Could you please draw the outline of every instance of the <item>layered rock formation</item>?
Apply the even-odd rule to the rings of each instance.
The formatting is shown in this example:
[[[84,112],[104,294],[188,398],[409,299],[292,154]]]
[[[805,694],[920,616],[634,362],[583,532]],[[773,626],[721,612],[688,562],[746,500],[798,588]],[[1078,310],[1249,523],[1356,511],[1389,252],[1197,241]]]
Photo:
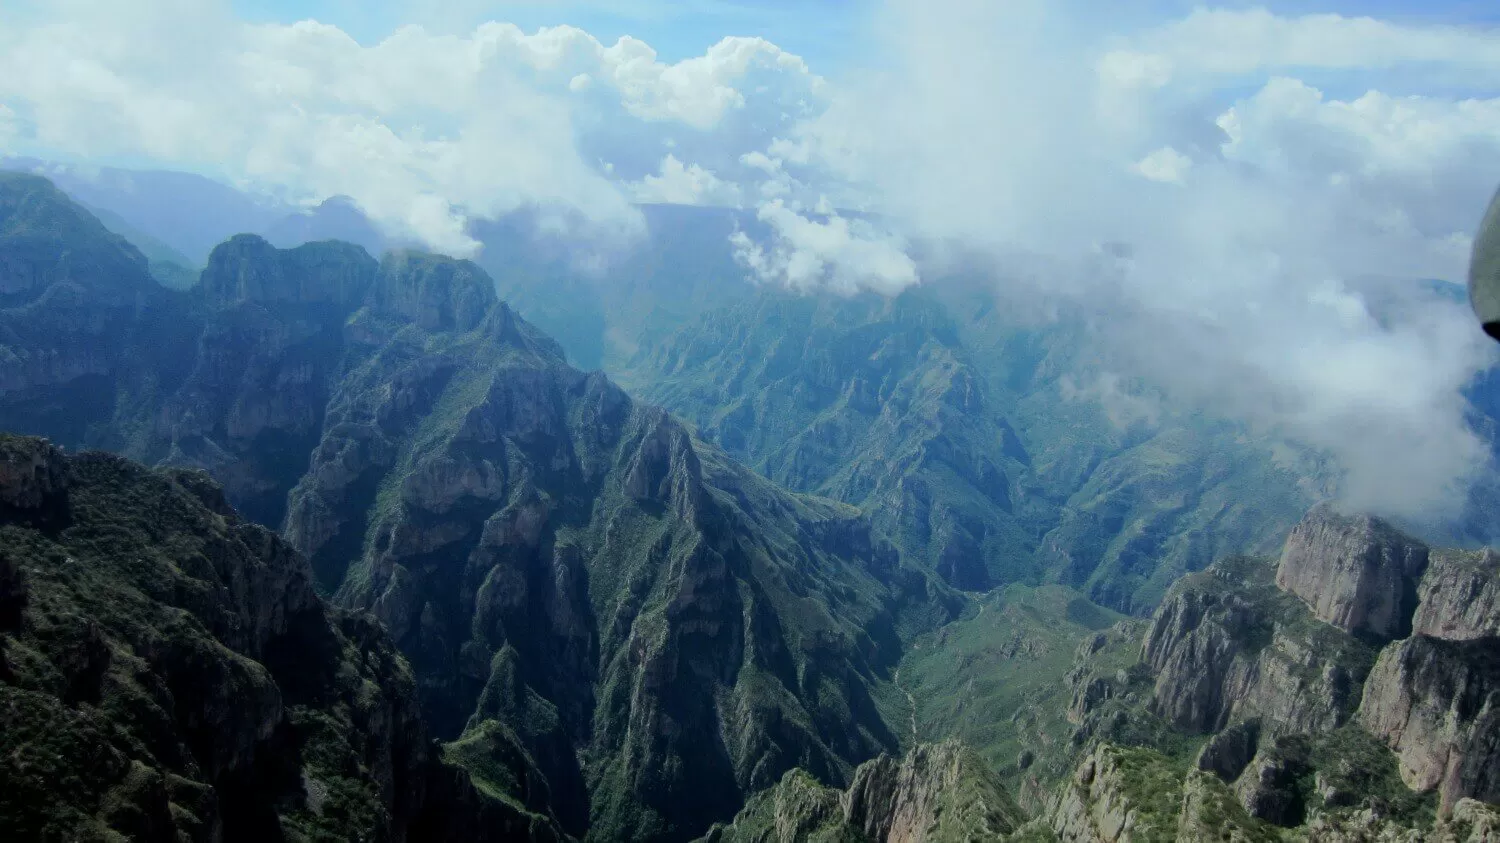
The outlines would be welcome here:
[[[1181,731],[1216,733],[1199,755],[1196,765],[1228,782],[1250,814],[1279,825],[1299,826],[1310,807],[1346,807],[1375,797],[1415,805],[1403,792],[1434,793],[1445,816],[1466,796],[1495,802],[1500,740],[1496,735],[1500,694],[1495,673],[1500,660],[1500,639],[1494,637],[1494,560],[1491,552],[1432,551],[1376,519],[1344,517],[1318,506],[1291,535],[1277,571],[1276,588],[1270,586],[1265,565],[1249,560],[1220,563],[1179,583],[1158,612],[1141,653],[1157,679],[1150,709]],[[1377,656],[1368,643],[1412,632],[1418,633],[1389,644]],[[1395,751],[1395,763],[1384,759],[1385,749],[1375,740]],[[1314,777],[1315,793],[1300,784]],[[1403,786],[1391,785],[1397,770]]]
[[[1142,646],[1142,659],[1157,677],[1150,709],[1177,728],[1188,732],[1213,733],[1234,722],[1259,719],[1267,733],[1333,730],[1350,719],[1359,703],[1359,688],[1373,660],[1372,650],[1354,638],[1313,620],[1302,605],[1270,584],[1270,566],[1255,559],[1236,559],[1217,564],[1205,572],[1184,578],[1163,603]]]
[[[1216,777],[1194,770],[1186,774],[1158,753],[1151,750],[1100,744],[1082,760],[1072,780],[1060,788],[1047,819],[1058,840],[1068,843],[1131,843],[1135,841],[1190,841],[1213,839],[1244,841],[1273,839],[1261,825],[1247,815]]]
[[[1385,640],[1402,638],[1410,633],[1412,613],[1417,603],[1418,582],[1428,566],[1429,548],[1372,516],[1342,516],[1330,505],[1324,504],[1314,508],[1292,532],[1287,541],[1277,571],[1276,585],[1303,600],[1318,619],[1346,631]]]
[[[148,271],[146,259],[134,247],[111,232],[42,177],[0,172],[0,430],[46,434],[69,445],[81,442],[113,417],[117,395],[116,374],[124,368],[151,371],[157,380],[169,382],[181,377],[179,338],[190,342],[194,319],[177,295],[158,286]],[[174,312],[171,319],[156,319],[164,309]]]
[[[1397,751],[1403,780],[1415,790],[1438,789],[1445,810],[1450,810],[1463,796],[1500,803],[1500,639],[1492,638],[1456,641],[1416,636],[1384,649],[1365,687],[1360,713],[1361,723]]]
[[[1471,797],[1496,799],[1495,561],[1490,555],[1431,550],[1376,520],[1315,509],[1289,540],[1280,564],[1230,558],[1176,585],[1144,633],[1065,587],[1013,588],[979,602],[959,599],[927,571],[969,588],[1022,576],[1054,576],[1133,612],[1156,600],[1165,571],[1141,566],[1185,525],[1242,511],[1211,498],[1184,501],[1182,472],[1208,471],[1162,441],[1148,466],[1091,466],[1088,496],[1045,545],[1046,572],[1024,565],[1040,532],[1029,456],[998,420],[942,313],[923,300],[845,302],[863,328],[829,336],[814,304],[759,301],[761,321],[801,320],[803,334],[736,368],[696,340],[664,357],[690,392],[760,384],[701,427],[785,481],[863,505],[921,565],[909,566],[854,507],[789,493],[742,467],[670,416],[567,364],[558,347],[494,297],[492,280],[471,263],[413,252],[373,258],[332,242],[279,251],[250,236],[221,245],[191,292],[143,287],[132,251],[98,232],[44,184],[0,185],[0,255],[20,254],[0,296],[0,423],[214,473],[150,472],[98,454],[72,459],[25,439],[0,447],[0,559],[0,691],[27,695],[5,724],[22,786],[0,808],[22,833],[366,838],[683,840],[708,830],[720,840],[1271,839],[1273,824],[1342,835],[1462,834],[1489,821]],[[55,720],[110,752],[102,763],[76,746],[48,746]],[[34,230],[90,240],[83,249],[26,246]],[[906,747],[946,733],[975,738],[983,757],[954,745]],[[233,507],[284,532],[288,544],[240,519]],[[1002,780],[1040,817],[1024,823]],[[835,349],[793,361],[791,349]],[[935,630],[968,602],[963,622]],[[314,581],[344,609],[321,603]]]
[[[1500,636],[1500,559],[1493,550],[1487,548],[1482,551],[1434,550],[1431,555],[1431,563],[1419,586],[1419,603],[1413,622],[1413,633],[1452,640],[1462,640]]]
[[[280,252],[256,236],[239,236],[215,249],[195,291],[205,313],[202,331],[189,355],[196,361],[186,377],[163,402],[134,448],[143,458],[168,464],[197,466],[212,472],[247,516],[272,526],[281,523],[287,493],[306,466],[306,455],[318,441],[330,392],[340,372],[344,320],[374,282],[377,263],[357,247],[335,243],[312,244]]]
[[[482,806],[500,819],[477,839],[515,839],[496,830],[536,827],[528,839],[558,840],[561,834],[544,811],[531,816],[496,797],[476,794],[464,770],[444,764],[432,751],[418,713],[412,675],[383,632],[365,615],[330,610],[316,597],[305,560],[272,533],[239,519],[209,478],[197,472],[154,472],[117,457],[92,452],[67,459],[41,440],[0,437],[0,555],[0,834],[11,839],[257,840],[427,839],[441,829],[473,820]]]

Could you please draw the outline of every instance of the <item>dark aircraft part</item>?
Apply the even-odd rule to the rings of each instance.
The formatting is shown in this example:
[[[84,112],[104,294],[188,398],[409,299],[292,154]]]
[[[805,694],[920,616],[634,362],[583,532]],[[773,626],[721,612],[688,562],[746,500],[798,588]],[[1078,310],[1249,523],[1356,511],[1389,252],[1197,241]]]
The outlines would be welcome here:
[[[1470,270],[1469,291],[1471,304],[1486,333],[1500,342],[1500,193],[1497,193],[1485,216],[1475,241]]]

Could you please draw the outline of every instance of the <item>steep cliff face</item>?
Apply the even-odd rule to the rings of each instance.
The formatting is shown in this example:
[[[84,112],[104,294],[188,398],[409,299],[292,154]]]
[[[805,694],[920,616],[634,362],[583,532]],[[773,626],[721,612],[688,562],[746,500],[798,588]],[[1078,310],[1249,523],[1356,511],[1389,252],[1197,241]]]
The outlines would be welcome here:
[[[349,324],[356,358],[331,400],[328,420],[308,473],[292,494],[286,534],[338,593],[338,602],[375,611],[414,664],[425,709],[446,736],[498,721],[513,729],[550,784],[552,801],[569,827],[608,839],[682,838],[736,812],[746,794],[774,784],[785,770],[800,765],[827,781],[845,782],[855,763],[897,745],[871,697],[877,675],[895,661],[907,607],[932,610],[926,578],[903,567],[852,508],[787,494],[701,443],[664,411],[638,405],[601,376],[581,374],[564,363],[556,346],[495,300],[483,276],[428,260],[416,271],[383,267],[367,306]]]
[[[306,454],[317,442],[329,393],[341,363],[344,319],[360,303],[376,272],[376,262],[349,244],[316,243],[281,252],[255,236],[237,236],[214,250],[197,286],[185,291],[163,289],[151,278],[140,255],[43,180],[7,176],[0,186],[0,238],[0,282],[16,288],[0,301],[0,357],[0,429],[46,435],[69,447],[103,447],[147,462],[210,469],[245,515],[263,524],[280,524],[288,491],[306,467]]]
[[[859,766],[849,790],[843,792],[823,786],[799,770],[787,774],[775,787],[752,798],[731,824],[714,826],[701,843],[937,843],[941,841],[995,841],[1037,838],[1013,836],[1022,828],[1025,819],[995,774],[980,758],[957,742],[918,745],[901,759],[882,756]]]
[[[1414,634],[1453,640],[1462,640],[1500,636],[1500,557],[1487,547],[1484,551],[1434,550],[1431,555],[1431,563],[1419,586],[1419,603],[1413,625]]]
[[[1412,629],[1412,615],[1417,603],[1418,582],[1428,565],[1429,548],[1372,516],[1343,516],[1328,504],[1316,506],[1291,533],[1285,545],[1277,572],[1276,585],[1304,600],[1318,619],[1349,632],[1386,640],[1405,637]]]
[[[150,461],[208,469],[224,486],[237,507],[258,522],[275,526],[282,521],[287,493],[307,466],[307,455],[321,434],[326,406],[342,361],[344,320],[365,295],[376,274],[376,262],[357,247],[336,243],[314,243],[281,252],[256,236],[238,236],[215,249],[195,291],[208,315],[192,353],[195,363],[184,381],[163,400],[147,436],[132,449]]]
[[[1141,647],[1141,661],[1155,680],[1147,708],[1178,732],[1210,734],[1193,765],[1221,780],[1250,817],[1283,827],[1345,829],[1330,834],[1355,834],[1355,806],[1371,806],[1394,840],[1421,829],[1429,799],[1446,815],[1466,796],[1494,802],[1496,770],[1500,768],[1495,667],[1500,658],[1492,628],[1493,557],[1487,552],[1431,551],[1370,518],[1345,518],[1319,506],[1289,540],[1273,585],[1268,564],[1254,559],[1228,559],[1178,582],[1158,611]],[[1449,635],[1449,640],[1419,633],[1376,651],[1372,642],[1414,628]],[[1159,737],[1145,742],[1171,748],[1174,742]],[[1460,834],[1442,823],[1430,833]],[[1109,688],[1087,697],[1111,698]]]
[[[927,840],[1002,839],[1025,822],[1022,814],[993,771],[984,761],[956,742],[918,746],[898,762],[886,756],[867,763],[859,768],[844,800],[846,820],[869,839],[886,843],[916,843]]]
[[[450,784],[468,780],[461,769],[445,766],[430,753],[407,666],[369,616],[327,610],[312,588],[305,560],[272,533],[241,520],[225,502],[221,489],[200,472],[154,472],[117,457],[92,452],[68,458],[40,440],[0,437],[0,635],[0,832],[14,839],[128,838],[145,840],[422,839],[436,824],[474,813],[452,797]]]
[[[1276,838],[1261,822],[1249,817],[1216,777],[1197,771],[1184,771],[1153,750],[1100,744],[1082,760],[1072,780],[1060,787],[1047,819],[1057,838],[1065,843],[1130,843],[1137,841],[1193,841],[1208,839],[1243,841],[1268,841]]]
[[[1444,810],[1449,810],[1464,796],[1500,803],[1500,639],[1491,638],[1457,641],[1415,636],[1384,649],[1366,684],[1359,717],[1366,727],[1392,747],[1400,757],[1402,778],[1415,790],[1438,789]]]
[[[853,507],[789,494],[726,458],[661,410],[636,404],[605,379],[569,368],[557,346],[496,300],[493,281],[472,263],[416,253],[393,253],[378,265],[356,247],[326,242],[281,251],[247,235],[216,248],[197,287],[144,306],[128,280],[100,278],[132,311],[112,315],[79,295],[77,314],[33,297],[24,304],[80,324],[123,325],[81,345],[100,362],[95,382],[68,374],[0,395],[0,423],[56,434],[66,444],[106,445],[157,464],[206,468],[223,482],[226,499],[262,524],[277,525],[309,557],[320,584],[346,606],[375,613],[414,667],[419,697],[437,735],[468,747],[493,746],[517,781],[545,780],[544,799],[570,831],[612,839],[683,839],[736,812],[744,797],[798,765],[830,782],[845,783],[857,763],[898,745],[875,700],[899,655],[901,637],[950,614],[959,600],[926,573],[905,566]]]
[[[1500,830],[1500,809],[1467,798],[1458,802],[1450,816],[1436,820],[1393,816],[1389,806],[1372,799],[1356,809],[1325,804],[1313,808],[1306,821],[1295,828],[1278,828],[1247,811],[1234,791],[1254,789],[1264,796],[1276,793],[1295,795],[1295,783],[1274,781],[1283,775],[1270,758],[1255,766],[1255,788],[1247,788],[1245,779],[1233,789],[1211,773],[1183,768],[1166,756],[1148,749],[1104,745],[1095,748],[1082,760],[1072,780],[1060,788],[1046,822],[1057,839],[1069,843],[1124,843],[1131,841],[1190,843],[1207,840],[1267,843],[1274,841],[1317,841],[1321,843],[1486,843]]]
[[[1349,720],[1359,703],[1360,686],[1373,660],[1373,651],[1357,639],[1312,619],[1303,605],[1271,585],[1269,565],[1258,560],[1244,558],[1225,561],[1179,582],[1158,611],[1142,647],[1142,659],[1157,678],[1150,708],[1177,728],[1189,732],[1214,733],[1232,722],[1260,719],[1268,733],[1329,731]]]
[[[125,240],[117,236],[43,177],[13,172],[0,172],[0,254],[4,255],[0,270],[0,303],[6,305],[33,300],[49,288],[70,283],[87,292],[104,295],[117,301],[155,286],[143,255]]]

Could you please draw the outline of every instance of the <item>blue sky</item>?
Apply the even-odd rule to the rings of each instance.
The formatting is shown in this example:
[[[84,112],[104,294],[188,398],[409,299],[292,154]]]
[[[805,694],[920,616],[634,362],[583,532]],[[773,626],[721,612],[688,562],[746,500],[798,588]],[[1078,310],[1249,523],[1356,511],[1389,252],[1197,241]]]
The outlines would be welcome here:
[[[709,46],[728,35],[761,36],[829,71],[839,64],[853,29],[859,25],[859,10],[870,5],[860,0],[698,0],[694,2],[666,2],[662,0],[599,0],[595,2],[560,2],[556,0],[504,0],[500,3],[471,0],[387,0],[378,3],[355,0],[234,0],[234,7],[245,20],[287,22],[310,18],[337,25],[365,44],[381,39],[399,25],[417,22],[436,29],[464,31],[485,20],[511,21],[529,32],[543,26],[570,25],[585,29],[607,44],[626,34],[644,40],[669,63],[700,54]]]
[[[512,22],[529,31],[539,27],[566,24],[583,28],[608,44],[625,34],[647,41],[669,62],[701,54],[705,48],[727,35],[761,36],[807,59],[816,71],[833,74],[851,57],[847,51],[872,4],[869,0],[628,0],[500,0],[234,0],[236,12],[248,20],[286,23],[311,18],[339,26],[365,44],[377,41],[401,24],[419,22],[436,29],[463,31],[486,19]],[[1264,8],[1282,15],[1333,13],[1351,16],[1367,15],[1400,23],[1500,26],[1500,3],[1487,0],[1225,0],[1211,4],[1217,8]],[[1151,21],[1183,14],[1206,4],[1198,0],[1117,0],[1101,3],[1101,19]]]

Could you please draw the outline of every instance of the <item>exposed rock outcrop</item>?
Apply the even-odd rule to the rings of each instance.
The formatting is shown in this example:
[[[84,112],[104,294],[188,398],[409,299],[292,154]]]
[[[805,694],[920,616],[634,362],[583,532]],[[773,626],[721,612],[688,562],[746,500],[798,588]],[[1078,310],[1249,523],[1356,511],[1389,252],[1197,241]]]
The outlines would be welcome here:
[[[258,235],[243,234],[232,238],[214,249],[200,280],[200,293],[213,308],[220,309],[244,303],[254,303],[264,306],[325,304],[339,311],[349,311],[362,300],[375,275],[377,264],[364,250],[351,244],[329,241],[308,244],[285,250],[277,249]]]
[[[1368,515],[1348,516],[1338,513],[1330,504],[1322,504],[1312,509],[1287,539],[1277,572],[1276,585],[1302,599],[1318,619],[1351,633],[1389,641],[1410,634],[1419,581],[1428,564],[1429,548],[1386,523]]]
[[[998,841],[1011,839],[1025,819],[995,773],[981,759],[957,742],[918,745],[900,760],[883,755],[858,767],[849,790],[843,793],[820,784],[800,769],[787,773],[775,787],[753,796],[732,824],[715,826],[700,843],[937,843],[943,841]]]
[[[1268,746],[1263,745],[1235,783],[1233,790],[1249,815],[1278,826],[1289,827],[1300,825],[1305,820],[1307,807],[1298,782],[1310,771],[1310,752],[1309,743],[1305,736],[1284,736]]]
[[[1490,638],[1461,641],[1449,641],[1416,635],[1383,650],[1365,686],[1359,717],[1365,726],[1398,753],[1402,779],[1415,790],[1438,789],[1445,812],[1465,796],[1500,803],[1500,639]]]
[[[1338,630],[1311,620],[1304,606],[1269,584],[1269,567],[1254,559],[1231,559],[1179,581],[1157,612],[1142,648],[1142,659],[1157,677],[1150,709],[1180,730],[1212,734],[1237,721],[1259,718],[1268,733],[1328,731],[1349,720],[1358,704],[1361,683],[1374,657],[1367,646]]]
[[[1320,843],[1491,843],[1500,838],[1500,809],[1471,799],[1460,800],[1447,820],[1440,820],[1430,828],[1414,828],[1381,816],[1377,811],[1365,809],[1349,813],[1321,814],[1312,818],[1306,827],[1306,839]]]
[[[984,762],[960,744],[920,745],[899,761],[885,756],[860,766],[843,802],[848,823],[876,843],[921,843],[928,840],[999,839],[1015,830],[1025,819],[993,771]]]
[[[493,280],[471,262],[413,252],[390,253],[378,264],[357,247],[325,241],[279,251],[256,236],[235,237],[215,250],[196,288],[175,292],[155,286],[138,256],[41,180],[23,190],[0,189],[0,200],[41,197],[43,211],[10,228],[1,207],[0,260],[19,248],[5,234],[68,229],[88,243],[43,242],[53,264],[25,264],[0,295],[0,427],[47,433],[66,446],[106,447],[153,464],[207,469],[223,486],[226,502],[255,522],[279,527],[342,605],[377,615],[412,665],[421,705],[435,734],[451,741],[497,724],[509,730],[532,772],[546,779],[549,804],[568,830],[613,839],[685,839],[734,814],[745,798],[796,766],[842,786],[859,763],[899,745],[875,698],[907,631],[949,616],[959,601],[925,572],[907,566],[854,507],[789,494],[731,461],[663,411],[637,404],[602,376],[572,370],[557,346],[496,299]],[[82,271],[67,255],[115,255],[121,272]],[[251,614],[233,635],[260,636],[288,620]],[[264,596],[251,588],[231,592],[242,609]]]
[[[1250,720],[1233,725],[1214,735],[1204,746],[1195,760],[1198,769],[1213,773],[1227,783],[1237,780],[1257,754],[1261,735],[1260,721]]]
[[[1418,608],[1413,623],[1413,632],[1420,635],[1455,640],[1500,636],[1500,556],[1487,548],[1482,551],[1434,550],[1431,555],[1431,563],[1420,583]]]
[[[1152,751],[1099,744],[1080,763],[1071,781],[1062,785],[1048,814],[1051,828],[1063,843],[1129,843],[1133,841],[1174,839],[1179,825],[1183,796],[1183,783],[1179,773],[1165,758]]]
[[[933,602],[926,576],[904,566],[853,508],[788,494],[730,461],[660,409],[638,405],[602,376],[568,368],[556,346],[495,299],[487,278],[469,264],[409,255],[383,264],[366,306],[344,326],[348,363],[329,399],[324,430],[307,472],[290,494],[286,533],[344,605],[369,609],[383,621],[415,669],[422,706],[440,735],[453,738],[491,722],[506,725],[549,784],[551,802],[567,830],[615,839],[683,839],[738,811],[745,795],[770,786],[796,764],[825,781],[846,784],[857,763],[897,746],[872,698],[873,674],[899,652],[898,618],[914,602],[928,616],[946,611],[945,597]]]

